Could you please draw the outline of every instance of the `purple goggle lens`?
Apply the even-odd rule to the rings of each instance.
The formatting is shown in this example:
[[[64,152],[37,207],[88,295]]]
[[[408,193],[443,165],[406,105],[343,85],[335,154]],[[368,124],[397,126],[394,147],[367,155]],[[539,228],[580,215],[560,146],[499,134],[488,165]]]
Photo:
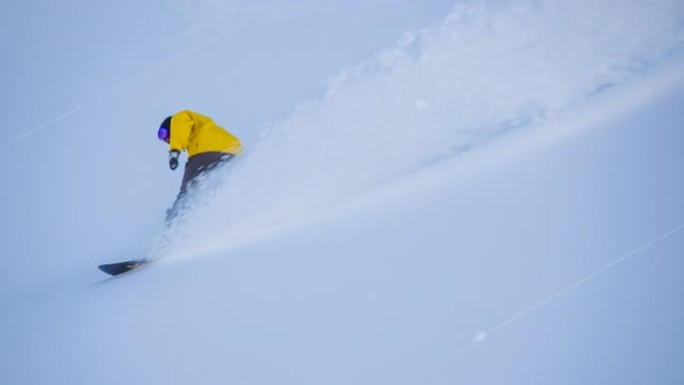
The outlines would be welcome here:
[[[168,128],[162,127],[160,127],[158,131],[158,137],[159,139],[168,143],[170,134]]]

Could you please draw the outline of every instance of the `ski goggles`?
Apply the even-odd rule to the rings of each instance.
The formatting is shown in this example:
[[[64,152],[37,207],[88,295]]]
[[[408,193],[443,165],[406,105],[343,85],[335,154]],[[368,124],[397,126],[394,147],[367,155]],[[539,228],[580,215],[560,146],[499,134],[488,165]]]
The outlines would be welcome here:
[[[160,127],[158,131],[158,138],[163,141],[169,143],[170,139],[170,131],[168,128],[164,127]]]

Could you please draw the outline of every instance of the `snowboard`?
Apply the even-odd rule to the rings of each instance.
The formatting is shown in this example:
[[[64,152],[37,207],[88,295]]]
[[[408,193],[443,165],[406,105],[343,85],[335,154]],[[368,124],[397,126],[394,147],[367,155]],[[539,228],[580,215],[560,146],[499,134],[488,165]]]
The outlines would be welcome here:
[[[138,259],[126,261],[107,264],[103,264],[98,266],[100,270],[109,275],[114,276],[122,274],[139,268],[149,263],[151,261],[148,259]]]

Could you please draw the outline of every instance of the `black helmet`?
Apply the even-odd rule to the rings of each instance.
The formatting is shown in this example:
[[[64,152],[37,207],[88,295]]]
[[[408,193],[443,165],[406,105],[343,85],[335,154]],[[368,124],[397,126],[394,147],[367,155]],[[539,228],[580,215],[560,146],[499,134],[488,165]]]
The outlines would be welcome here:
[[[169,143],[170,139],[171,119],[173,118],[170,116],[166,118],[165,118],[161,124],[158,130],[158,138],[163,141]]]

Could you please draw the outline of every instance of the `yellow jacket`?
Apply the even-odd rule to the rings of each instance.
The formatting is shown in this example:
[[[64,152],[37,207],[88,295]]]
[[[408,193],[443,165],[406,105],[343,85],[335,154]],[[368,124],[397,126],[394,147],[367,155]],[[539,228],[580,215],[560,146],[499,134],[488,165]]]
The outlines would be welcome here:
[[[170,137],[170,150],[175,150],[180,151],[187,150],[189,158],[199,153],[212,152],[220,152],[238,155],[242,152],[242,147],[240,141],[233,135],[215,123],[211,118],[189,110],[183,110],[173,115],[171,120]]]

